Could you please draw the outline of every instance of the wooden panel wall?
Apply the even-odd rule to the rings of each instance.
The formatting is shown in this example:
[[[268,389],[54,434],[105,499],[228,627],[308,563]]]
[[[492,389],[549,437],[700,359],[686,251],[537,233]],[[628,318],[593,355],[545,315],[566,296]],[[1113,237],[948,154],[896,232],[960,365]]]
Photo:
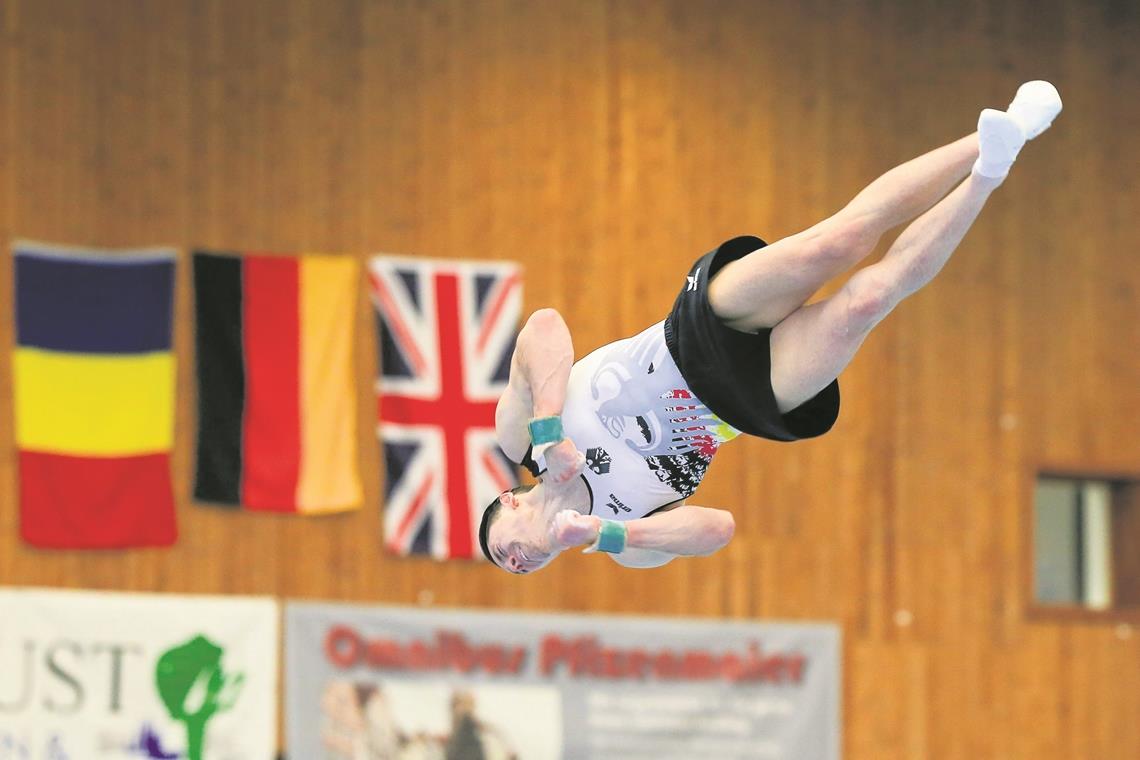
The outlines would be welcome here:
[[[835,210],[878,172],[971,130],[981,106],[1003,107],[1020,80],[1045,76],[1060,85],[1067,107],[1053,131],[1029,147],[944,274],[879,327],[843,379],[846,404],[835,432],[820,440],[791,446],[746,439],[723,450],[695,501],[734,509],[739,535],[719,555],[650,571],[625,571],[598,557],[570,557],[532,578],[516,579],[486,566],[391,559],[380,550],[378,463],[367,380],[376,369],[363,294],[360,303],[361,425],[369,507],[355,515],[313,520],[225,513],[180,502],[181,541],[173,550],[114,553],[39,552],[19,544],[12,442],[9,353],[0,352],[0,583],[241,594],[500,608],[840,621],[845,635],[845,756],[854,760],[905,758],[1126,758],[1140,756],[1140,635],[1125,625],[1025,619],[1023,509],[1039,462],[1135,472],[1140,462],[1140,237],[1133,222],[1140,205],[1140,22],[1136,4],[1111,0],[749,2],[244,0],[2,0],[0,9],[0,241],[14,236],[111,246],[161,243],[275,250],[388,251],[439,257],[509,258],[526,264],[526,307],[553,305],[567,314],[580,353],[662,317],[693,258],[734,233],[785,236]],[[192,426],[189,283],[185,266],[178,285],[181,363],[176,476],[180,495],[189,491]],[[0,303],[11,305],[10,265],[0,266]],[[11,316],[0,318],[0,344],[12,345]]]

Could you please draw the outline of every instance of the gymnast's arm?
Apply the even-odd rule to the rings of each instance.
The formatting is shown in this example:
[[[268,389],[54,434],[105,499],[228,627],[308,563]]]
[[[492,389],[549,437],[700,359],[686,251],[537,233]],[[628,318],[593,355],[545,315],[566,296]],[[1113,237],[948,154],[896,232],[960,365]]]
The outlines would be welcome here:
[[[621,553],[609,555],[613,560],[627,567],[642,568],[658,567],[680,556],[707,556],[724,547],[732,538],[735,528],[734,518],[729,511],[686,504],[682,502],[677,505],[645,517],[624,522],[627,531],[626,548]],[[564,548],[576,545],[591,544],[596,540],[602,520],[596,516],[583,515],[567,510],[559,515],[553,528],[556,532],[555,541]]]
[[[521,463],[530,444],[528,422],[531,418],[560,415],[564,405],[567,385],[573,361],[573,346],[569,329],[560,314],[551,307],[533,312],[520,332],[512,358],[508,384],[496,407],[496,434],[499,445],[511,460]],[[573,475],[573,466],[581,456],[567,439],[546,451],[546,461],[551,473],[557,473],[556,480],[566,480]]]
[[[679,556],[708,556],[727,545],[734,533],[735,525],[733,515],[725,510],[682,504],[675,507],[625,523],[628,532],[625,552],[610,555],[614,561],[627,567],[644,568],[661,566]]]

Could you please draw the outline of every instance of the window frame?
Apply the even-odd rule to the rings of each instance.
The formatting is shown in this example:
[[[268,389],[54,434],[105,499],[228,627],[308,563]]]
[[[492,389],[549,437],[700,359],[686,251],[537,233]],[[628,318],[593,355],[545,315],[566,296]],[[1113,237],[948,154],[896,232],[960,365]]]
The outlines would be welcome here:
[[[1140,625],[1140,603],[1124,606],[1117,606],[1113,592],[1113,605],[1106,609],[1100,610],[1077,604],[1045,604],[1036,599],[1036,554],[1035,537],[1036,515],[1036,486],[1040,478],[1056,478],[1074,480],[1096,480],[1107,481],[1113,484],[1126,483],[1140,489],[1140,472],[1110,467],[1079,466],[1066,463],[1044,462],[1028,467],[1022,490],[1021,524],[1020,529],[1022,543],[1021,562],[1022,566],[1020,584],[1024,600],[1023,607],[1026,619],[1031,622],[1061,622]]]

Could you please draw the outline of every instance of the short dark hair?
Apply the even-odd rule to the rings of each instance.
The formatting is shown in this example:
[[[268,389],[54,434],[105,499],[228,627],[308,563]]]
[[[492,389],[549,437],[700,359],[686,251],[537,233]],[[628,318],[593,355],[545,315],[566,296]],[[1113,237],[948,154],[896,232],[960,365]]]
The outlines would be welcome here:
[[[489,549],[488,542],[490,527],[502,508],[501,493],[484,510],[479,529],[479,543],[484,556],[493,564],[497,565]],[[509,492],[516,495],[530,491],[535,486],[531,485],[522,485],[512,488]]]

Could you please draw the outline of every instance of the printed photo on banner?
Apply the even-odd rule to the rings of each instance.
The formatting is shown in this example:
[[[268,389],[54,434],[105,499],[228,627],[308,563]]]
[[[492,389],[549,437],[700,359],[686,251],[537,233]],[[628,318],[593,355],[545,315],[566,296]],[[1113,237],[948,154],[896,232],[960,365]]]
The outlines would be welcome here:
[[[559,754],[562,735],[560,694],[556,688],[447,685],[443,683],[333,679],[326,683],[321,696],[321,747],[327,760],[390,760],[483,758],[489,760],[555,757]]]

